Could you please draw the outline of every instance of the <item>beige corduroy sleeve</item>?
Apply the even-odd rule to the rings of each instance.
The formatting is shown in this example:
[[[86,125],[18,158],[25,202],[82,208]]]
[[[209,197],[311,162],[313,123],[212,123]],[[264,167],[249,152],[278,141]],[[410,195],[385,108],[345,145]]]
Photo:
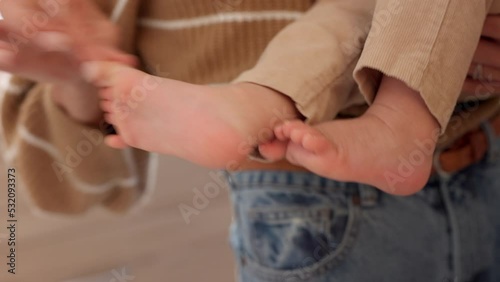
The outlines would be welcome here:
[[[26,191],[33,207],[46,212],[73,214],[81,213],[96,205],[103,205],[114,211],[123,212],[129,209],[145,195],[149,183],[147,178],[151,175],[150,166],[155,160],[154,156],[142,151],[130,149],[120,151],[109,148],[103,142],[104,137],[99,128],[86,126],[69,118],[51,99],[51,85],[34,83],[14,77],[4,95],[2,110],[3,147],[7,163],[15,168],[19,179],[19,189]],[[110,1],[101,1],[102,7],[109,6],[109,11],[113,18],[126,30],[135,27],[134,16],[137,9],[137,1],[129,1],[127,6],[121,6],[114,9]],[[126,35],[125,42],[131,44],[132,33]],[[124,49],[134,48],[124,43]]]
[[[410,87],[419,92],[430,110],[441,126],[442,132],[444,132],[460,94],[462,86],[477,46],[485,19],[492,1],[488,0],[403,0],[377,0],[372,26],[362,54],[354,72],[354,76],[367,103],[373,102],[381,80],[382,75],[394,77],[404,82]]]
[[[234,82],[251,82],[271,88],[288,96],[296,103],[297,108],[310,124],[333,119],[348,101],[351,91],[355,85],[352,74],[368,31],[376,0],[320,0],[299,19],[282,30],[269,44],[256,66],[240,75]]]

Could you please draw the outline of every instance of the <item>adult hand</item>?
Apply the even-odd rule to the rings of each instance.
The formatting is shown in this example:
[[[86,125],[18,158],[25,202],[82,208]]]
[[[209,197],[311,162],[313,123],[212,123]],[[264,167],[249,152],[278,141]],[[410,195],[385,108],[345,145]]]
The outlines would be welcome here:
[[[464,94],[468,96],[476,96],[485,98],[489,95],[496,95],[500,94],[500,15],[496,15],[492,16],[487,16],[480,41],[463,87]]]
[[[100,114],[96,90],[85,82],[80,73],[80,63],[89,60],[97,60],[114,61],[130,65],[135,65],[136,60],[134,56],[128,55],[118,50],[119,38],[119,30],[98,8],[93,1],[85,0],[2,0],[0,4],[0,8],[5,20],[0,22],[0,70],[15,74],[36,81],[54,84],[53,97],[56,103],[65,109],[69,115],[80,121],[87,122],[95,121]]]

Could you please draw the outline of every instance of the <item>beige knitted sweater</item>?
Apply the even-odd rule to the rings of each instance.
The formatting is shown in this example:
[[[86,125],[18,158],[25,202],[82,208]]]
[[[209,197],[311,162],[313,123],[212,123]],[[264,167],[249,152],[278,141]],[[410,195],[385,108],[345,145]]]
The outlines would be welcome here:
[[[487,9],[479,9],[469,0],[446,1],[426,0],[409,0],[407,5],[398,6],[389,0],[254,0],[250,1],[230,0],[96,0],[105,12],[122,28],[124,36],[123,49],[140,57],[147,71],[171,78],[199,84],[223,83],[233,81],[247,81],[273,88],[291,97],[307,120],[314,123],[332,119],[340,112],[345,115],[356,115],[358,106],[372,101],[382,73],[398,77],[420,92],[430,109],[444,129],[447,125],[476,46],[484,18],[492,0],[481,0]],[[119,151],[104,146],[100,130],[77,123],[66,116],[50,99],[51,86],[14,78],[2,99],[2,123],[5,158],[11,165],[15,166],[34,207],[50,212],[65,213],[80,213],[93,206],[103,205],[115,211],[125,211],[147,199],[154,184],[156,156],[134,149]],[[473,115],[462,123],[462,127],[450,131],[450,140],[498,111],[498,100],[489,100],[476,109]],[[389,13],[391,19],[383,29],[373,29],[383,13]],[[419,24],[415,19],[413,12],[425,14],[425,24]],[[369,34],[365,50],[359,61],[359,54],[367,33]],[[353,70],[362,93],[358,91],[352,75]],[[455,23],[457,32],[445,37]],[[388,51],[414,55],[403,57]],[[439,56],[453,59],[432,60]],[[500,12],[500,5],[494,4],[496,12]],[[405,29],[416,31],[408,36]],[[443,76],[443,70],[453,67]],[[441,2],[454,2],[447,6]]]

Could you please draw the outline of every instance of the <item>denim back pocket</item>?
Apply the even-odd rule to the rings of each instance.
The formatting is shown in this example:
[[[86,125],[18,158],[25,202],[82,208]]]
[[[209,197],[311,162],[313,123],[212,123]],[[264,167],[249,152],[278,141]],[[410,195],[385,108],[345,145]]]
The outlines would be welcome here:
[[[233,196],[236,212],[235,223],[237,227],[234,235],[238,237],[240,251],[239,255],[244,267],[252,267],[255,274],[273,281],[298,281],[307,280],[309,276],[315,275],[332,268],[343,260],[355,240],[357,225],[356,215],[359,209],[353,202],[353,195],[348,195],[345,189],[306,187],[272,184],[268,184],[263,187],[248,187],[234,191]]]

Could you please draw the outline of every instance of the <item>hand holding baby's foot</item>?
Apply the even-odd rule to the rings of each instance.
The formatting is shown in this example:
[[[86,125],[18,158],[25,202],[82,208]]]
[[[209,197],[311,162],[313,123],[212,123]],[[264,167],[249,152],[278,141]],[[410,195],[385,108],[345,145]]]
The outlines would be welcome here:
[[[437,123],[424,106],[418,94],[412,91],[399,81],[392,79],[385,79],[376,101],[365,115],[356,119],[331,121],[312,127],[300,121],[288,122],[275,128],[276,142],[260,146],[261,154],[274,160],[285,157],[291,162],[303,166],[313,172],[326,177],[342,181],[349,181],[365,183],[375,186],[388,193],[402,195],[412,194],[420,190],[427,181],[431,168],[434,148],[437,140],[438,128]],[[385,103],[392,103],[396,108],[387,107]]]

